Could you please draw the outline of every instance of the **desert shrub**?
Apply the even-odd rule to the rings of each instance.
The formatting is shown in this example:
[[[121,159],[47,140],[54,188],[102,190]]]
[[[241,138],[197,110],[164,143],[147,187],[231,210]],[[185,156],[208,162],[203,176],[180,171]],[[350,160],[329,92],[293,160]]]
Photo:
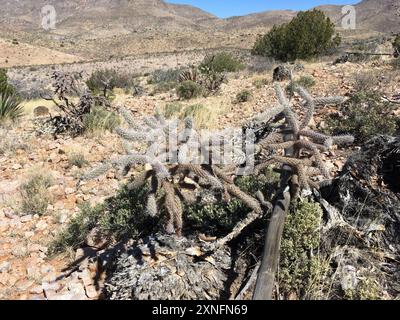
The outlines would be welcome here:
[[[208,128],[212,126],[215,116],[210,110],[210,109],[201,104],[198,104],[186,106],[180,103],[170,103],[172,104],[167,104],[164,110],[164,116],[168,119],[175,117],[181,120],[185,119],[187,117],[191,117],[195,120],[197,128]]]
[[[251,100],[252,96],[252,93],[248,90],[245,89],[245,90],[240,91],[236,96],[236,102],[239,103],[247,102],[247,101]]]
[[[313,77],[309,76],[301,76],[299,79],[295,80],[288,85],[286,89],[287,93],[290,95],[292,95],[295,87],[298,86],[308,89],[309,89],[315,85],[316,83]]]
[[[200,72],[205,73],[214,72],[218,73],[229,72],[236,72],[243,69],[244,65],[235,57],[230,53],[225,52],[221,52],[216,54],[211,55],[207,55],[200,64],[199,67]]]
[[[341,40],[338,34],[335,35],[335,27],[331,20],[325,16],[323,12],[315,9],[311,11],[301,12],[290,22],[279,26],[275,26],[265,35],[258,38],[252,50],[252,54],[270,57],[284,61],[293,61],[297,59],[308,59],[325,53],[335,48],[340,44]]]
[[[95,94],[101,94],[105,97],[109,97],[112,93],[113,89],[118,88],[122,89],[129,90],[133,87],[135,83],[134,80],[135,76],[130,74],[121,73],[113,69],[104,69],[95,71],[86,82],[86,84],[91,91]]]
[[[355,74],[354,77],[354,89],[358,92],[366,92],[371,90],[378,85],[378,79],[376,73],[375,73],[371,71],[367,71],[365,72],[360,72]]]
[[[154,71],[151,77],[148,82],[150,83],[148,84],[156,84],[170,82],[174,83],[178,82],[178,80],[179,76],[182,71],[181,69],[173,69],[161,70],[162,69]]]
[[[169,119],[175,116],[176,116],[179,118],[183,110],[184,106],[180,103],[170,103],[168,104],[167,104],[164,110],[164,116]]]
[[[184,81],[178,85],[177,90],[178,97],[181,99],[185,99],[187,100],[198,97],[203,94],[203,87],[197,83],[192,81]]]
[[[314,78],[310,76],[301,76],[297,81],[296,79],[295,84],[304,88],[308,89],[314,86],[315,86],[316,82]]]
[[[103,236],[112,238],[118,241],[129,239],[136,239],[147,236],[156,229],[157,221],[146,214],[146,209],[145,196],[148,190],[144,187],[139,190],[130,190],[125,186],[120,190],[116,196],[108,199],[104,203],[92,208],[89,204],[85,204],[80,207],[80,212],[70,221],[66,227],[51,243],[49,249],[49,254],[55,254],[65,251],[69,248],[76,249],[85,243],[86,238],[90,231],[96,227]]]
[[[378,300],[382,299],[383,294],[382,289],[379,285],[379,281],[377,280],[376,276],[371,274],[369,277],[361,277],[361,278],[357,285],[354,289],[349,289],[344,291],[344,298],[348,300],[365,300],[369,301],[374,300]]]
[[[161,82],[156,84],[155,85],[152,94],[152,95],[160,93],[168,92],[176,88],[177,84],[176,82]]]
[[[183,119],[190,117],[193,119],[196,124],[197,129],[198,128],[209,128],[212,126],[215,119],[215,114],[207,107],[201,104],[194,104],[196,105],[191,105],[184,108],[182,113],[181,114],[180,118]]]
[[[4,128],[0,128],[0,155],[7,155],[10,153],[14,153],[18,150],[22,150],[29,151],[30,149],[30,141],[25,136],[15,132],[16,131]]]
[[[113,131],[120,123],[120,118],[116,113],[108,111],[104,108],[98,106],[91,109],[90,113],[84,116],[83,124],[85,132],[91,134],[100,134],[106,131]]]
[[[378,93],[370,92],[369,93],[361,92],[353,95],[343,106],[340,111],[341,116],[337,113],[329,115],[327,120],[328,130],[326,131],[336,134],[350,133],[354,135],[358,144],[366,141],[374,136],[382,134],[392,135],[396,132],[397,126],[397,119],[392,114],[394,106],[390,103],[386,102],[382,102]]]
[[[258,78],[253,81],[253,85],[258,89],[260,89],[269,84],[269,80],[266,78]]]
[[[67,227],[57,235],[57,237],[50,243],[48,251],[50,255],[63,252],[70,248],[76,249],[84,243],[85,239],[88,234],[96,225],[98,218],[103,212],[103,205],[98,205],[94,208],[92,208],[87,204],[80,207],[80,212],[69,221]]]
[[[0,93],[0,123],[9,120],[14,121],[21,117],[23,113],[23,108],[21,104],[21,99],[15,93],[11,93],[7,91],[5,91]]]
[[[30,174],[25,182],[21,185],[20,189],[22,197],[22,202],[21,209],[23,214],[35,214],[42,215],[46,213],[48,205],[51,203],[51,197],[48,192],[48,188],[53,184],[53,180],[51,176],[43,172],[39,172],[34,173]]]
[[[85,166],[88,162],[85,158],[84,154],[83,153],[75,152],[70,152],[72,153],[68,154],[68,162],[70,166],[75,166],[79,168],[81,168]]]
[[[309,200],[303,200],[296,205],[295,209],[291,210],[287,217],[282,238],[279,275],[279,283],[280,293],[287,297],[292,294],[296,294],[297,298],[301,299],[306,297],[313,298],[312,287],[316,285],[316,282],[321,281],[328,265],[316,254],[315,254],[320,244],[320,228],[323,213],[320,205]],[[314,256],[309,254],[314,251]]]

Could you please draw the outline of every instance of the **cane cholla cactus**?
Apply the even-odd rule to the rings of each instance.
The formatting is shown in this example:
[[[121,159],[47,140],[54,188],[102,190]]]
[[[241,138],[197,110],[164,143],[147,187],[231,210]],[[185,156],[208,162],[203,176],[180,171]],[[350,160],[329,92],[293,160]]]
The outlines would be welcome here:
[[[132,168],[144,168],[128,186],[132,189],[138,189],[148,184],[147,211],[150,216],[158,216],[161,207],[165,209],[168,215],[166,226],[166,232],[181,235],[183,223],[183,202],[190,204],[199,201],[229,201],[231,197],[238,198],[255,212],[261,213],[262,209],[258,200],[240,190],[234,183],[234,175],[238,166],[245,160],[245,156],[237,157],[227,165],[214,163],[215,155],[220,152],[217,147],[210,145],[209,136],[201,137],[195,129],[192,119],[188,118],[181,122],[175,119],[166,119],[159,111],[153,116],[136,121],[128,110],[122,108],[121,113],[129,128],[119,128],[115,131],[124,141],[124,147],[127,154],[117,159],[109,161],[85,175],[82,180],[93,179],[104,174],[113,167],[122,168],[123,175],[127,175]],[[223,139],[226,131],[216,134],[217,139]],[[205,151],[206,158],[197,151]],[[205,200],[207,192],[213,196]],[[238,146],[232,143],[233,149],[238,150]]]
[[[259,142],[259,153],[267,151],[272,156],[262,161],[256,168],[256,173],[261,170],[273,164],[287,165],[291,168],[293,181],[298,182],[298,186],[303,189],[314,188],[319,188],[321,183],[317,182],[311,178],[318,176],[322,176],[328,180],[331,178],[329,170],[325,166],[321,152],[328,151],[334,145],[341,145],[351,143],[355,140],[351,135],[333,136],[328,136],[314,131],[309,128],[316,106],[333,105],[342,103],[344,99],[340,97],[327,97],[313,98],[304,88],[297,86],[294,89],[300,96],[303,101],[302,105],[305,110],[305,115],[301,120],[294,110],[279,84],[275,84],[275,90],[278,98],[278,102],[276,106],[267,110],[256,117],[253,121],[258,122],[267,123],[273,121],[278,128]],[[292,156],[285,155],[283,150],[292,150]],[[278,122],[284,118],[284,123]]]
[[[82,73],[72,74],[56,71],[52,76],[55,97],[41,97],[52,102],[59,108],[62,114],[56,117],[52,117],[43,124],[46,126],[50,125],[52,133],[55,135],[65,133],[67,132],[74,136],[81,134],[84,130],[84,117],[89,114],[94,105],[102,105],[108,108],[109,104],[104,98],[92,96],[92,94],[82,80]],[[75,102],[70,98],[74,96],[79,97],[79,101]]]

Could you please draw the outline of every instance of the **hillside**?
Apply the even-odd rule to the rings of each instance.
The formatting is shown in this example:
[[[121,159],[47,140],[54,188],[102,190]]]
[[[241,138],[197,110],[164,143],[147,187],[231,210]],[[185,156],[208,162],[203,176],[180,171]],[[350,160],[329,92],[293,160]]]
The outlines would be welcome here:
[[[259,33],[263,33],[274,25],[290,21],[298,12],[290,10],[270,11],[225,19],[221,19],[198,8],[189,5],[169,4],[161,0],[75,0],[66,2],[59,0],[52,1],[57,13],[56,30],[46,31],[41,26],[41,8],[48,2],[44,0],[36,1],[32,0],[16,1],[0,0],[0,5],[3,9],[0,18],[0,38],[11,40],[16,38],[21,43],[25,43],[37,47],[44,47],[78,57],[85,60],[98,59],[107,59],[111,56],[122,56],[139,54],[225,47],[249,49]],[[399,6],[396,0],[365,0],[356,5],[358,34],[372,32],[390,32],[399,31]],[[325,12],[340,26],[341,6],[328,6],[317,7]]]

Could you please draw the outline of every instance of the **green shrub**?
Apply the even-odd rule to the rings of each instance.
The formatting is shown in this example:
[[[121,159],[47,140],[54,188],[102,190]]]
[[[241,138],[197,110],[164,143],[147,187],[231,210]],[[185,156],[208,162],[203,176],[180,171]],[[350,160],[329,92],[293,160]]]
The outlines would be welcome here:
[[[116,88],[124,89],[129,91],[135,84],[134,79],[135,75],[126,74],[120,73],[113,69],[104,69],[95,71],[86,82],[89,89],[95,94],[101,94],[105,97],[108,97],[112,95],[112,91]]]
[[[47,208],[51,201],[51,197],[48,192],[48,188],[53,184],[53,180],[51,176],[47,174],[41,172],[37,172],[29,175],[28,179],[21,185],[20,189],[22,197],[22,204],[21,209],[23,214],[36,214],[41,215],[46,214]]]
[[[49,249],[49,254],[56,254],[65,251],[69,248],[75,249],[84,244],[87,236],[93,228],[98,228],[100,234],[118,241],[129,239],[138,239],[146,236],[157,229],[158,219],[151,218],[146,213],[146,204],[144,200],[146,198],[147,188],[145,187],[139,190],[130,190],[125,186],[120,190],[116,196],[108,199],[104,203],[92,208],[89,204],[85,204],[80,207],[80,212],[69,222],[67,226],[51,243]]]
[[[155,84],[155,85],[154,89],[152,93],[153,95],[156,94],[161,93],[168,92],[177,87],[177,82],[162,82]]]
[[[243,103],[248,101],[251,100],[252,96],[252,93],[248,90],[241,90],[236,96],[236,102],[239,103]]]
[[[5,91],[0,93],[0,123],[5,121],[8,120],[14,121],[21,117],[23,113],[23,108],[21,104],[21,99],[15,93],[11,93],[7,91]]]
[[[191,105],[184,108],[180,116],[181,119],[186,119],[184,118],[189,117],[193,119],[195,124],[196,124],[196,127],[200,129],[209,128],[214,124],[215,116],[215,114],[207,107],[201,104],[194,104],[196,105]]]
[[[315,9],[311,11],[301,12],[290,22],[279,26],[275,26],[265,35],[258,38],[252,50],[252,54],[270,57],[284,61],[293,61],[297,59],[308,59],[326,53],[335,48],[340,44],[341,40],[338,34],[335,35],[335,27],[329,18],[326,17],[322,11]]]
[[[102,204],[92,208],[87,204],[81,206],[79,214],[72,218],[66,227],[51,243],[48,252],[52,254],[60,253],[70,248],[75,249],[84,244],[86,238],[92,229],[97,228],[100,234],[116,241],[142,238],[161,230],[163,221],[158,217],[152,218],[146,212],[146,195],[148,191],[146,186],[138,190],[130,190],[125,185],[115,197],[111,197]],[[235,199],[228,203],[218,203],[207,205],[185,205],[185,227],[191,233],[198,231],[206,232],[213,235],[221,235],[230,232],[235,224],[241,220],[250,210],[239,201]],[[236,182],[243,191],[253,194],[259,190],[266,195],[267,201],[273,197],[272,191],[277,189],[279,181],[279,175],[270,170],[257,177],[249,176],[239,177]]]
[[[253,85],[258,89],[260,89],[267,85],[268,85],[269,81],[267,78],[258,78],[253,81]]]
[[[183,110],[184,106],[180,103],[169,103],[171,104],[167,104],[164,110],[164,116],[169,119],[175,116],[179,118]]]
[[[289,95],[292,95],[293,93],[293,88],[297,87],[295,86],[300,86],[306,89],[310,89],[311,87],[315,86],[316,82],[313,77],[309,76],[301,76],[299,79],[294,81],[288,85],[286,89]]]
[[[230,53],[225,52],[221,52],[216,54],[211,55],[207,55],[199,65],[199,69],[201,73],[205,73],[214,72],[218,73],[229,72],[236,72],[243,69],[244,65]]]
[[[340,111],[341,115],[337,114],[329,115],[327,121],[328,129],[328,133],[335,134],[339,134],[348,133],[354,135],[358,144],[366,141],[374,136],[382,134],[392,135],[396,132],[398,119],[397,119],[391,114],[395,105],[387,102],[382,102],[379,94],[372,92],[367,93],[361,92],[353,95],[344,105]]]
[[[281,249],[279,275],[279,283],[280,293],[287,297],[295,292],[297,298],[302,299],[306,297],[313,298],[312,288],[316,285],[316,282],[322,281],[323,276],[326,272],[327,264],[315,254],[320,244],[320,236],[319,229],[322,222],[322,218],[323,212],[319,204],[313,202],[308,200],[303,200],[296,205],[296,208],[289,213],[286,220],[281,245]],[[314,255],[310,254],[314,251]]]
[[[197,83],[192,81],[185,81],[181,83],[180,83],[178,87],[177,88],[177,93],[179,98],[188,100],[194,98],[199,97],[203,92],[203,87]]]
[[[113,112],[110,112],[105,109],[101,107],[97,106],[97,107],[92,108],[89,114],[85,115],[84,120],[84,129],[86,133],[93,134],[100,134],[103,132],[108,131],[112,132],[120,123],[120,119],[118,115]]]
[[[48,252],[50,255],[63,252],[70,248],[75,250],[84,243],[86,237],[92,229],[96,226],[98,218],[103,212],[103,206],[98,204],[95,208],[91,208],[88,204],[86,204],[80,207],[80,212],[74,217],[69,221],[67,227],[57,235],[56,239],[51,242],[49,246]]]
[[[85,158],[84,154],[83,153],[73,152],[68,155],[68,162],[70,165],[71,166],[75,166],[79,168],[81,168],[87,164],[88,162]]]
[[[173,69],[161,70],[161,69],[153,72],[151,79],[149,80],[149,84],[157,84],[161,83],[170,82],[174,83],[178,82],[179,75],[181,74],[182,70],[180,69]]]
[[[16,90],[15,89],[12,85],[8,83],[7,70],[5,69],[0,69],[0,94],[5,93],[10,95],[15,94],[16,94]]]
[[[363,72],[355,73],[354,78],[354,89],[358,92],[366,92],[375,89],[375,87],[379,84],[379,80],[376,73],[375,73],[371,71],[367,71]]]

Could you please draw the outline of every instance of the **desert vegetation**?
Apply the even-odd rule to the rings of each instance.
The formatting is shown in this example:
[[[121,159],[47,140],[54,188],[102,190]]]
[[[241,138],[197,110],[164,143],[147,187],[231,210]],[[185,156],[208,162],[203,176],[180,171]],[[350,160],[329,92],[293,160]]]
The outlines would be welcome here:
[[[331,20],[319,10],[300,13],[290,22],[275,27],[256,40],[253,49],[240,50],[225,48],[180,54],[162,53],[144,58],[136,65],[127,57],[104,61],[0,70],[0,229],[5,245],[1,244],[0,273],[0,298],[43,299],[251,299],[302,300],[325,299],[350,300],[399,299],[399,195],[400,101],[398,65],[399,36],[371,39],[340,39]],[[226,142],[227,150],[210,142]]]

